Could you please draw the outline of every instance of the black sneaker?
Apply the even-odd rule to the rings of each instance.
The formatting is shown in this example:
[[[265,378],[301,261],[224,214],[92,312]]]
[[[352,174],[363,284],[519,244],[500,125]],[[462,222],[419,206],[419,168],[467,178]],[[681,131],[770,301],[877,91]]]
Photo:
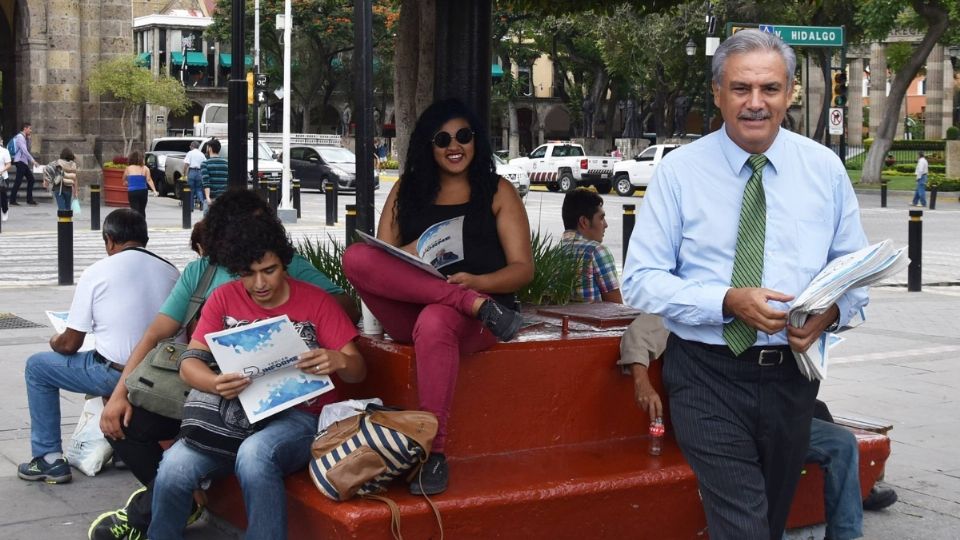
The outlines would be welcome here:
[[[20,204],[16,201],[9,201],[9,205],[12,206],[20,206]]]
[[[522,317],[520,313],[509,309],[505,309],[492,299],[488,299],[481,306],[478,313],[478,317],[485,326],[487,326],[500,341],[509,341],[515,338],[521,327],[523,322]]]
[[[43,480],[47,483],[54,484],[69,483],[72,479],[72,473],[69,465],[66,460],[62,458],[58,459],[52,464],[48,464],[43,457],[36,457],[28,463],[23,463],[18,466],[18,476],[22,479],[29,481],[34,481]]]
[[[35,201],[31,200],[26,202],[28,203],[27,204],[31,206],[36,206],[39,204]]]
[[[441,453],[432,453],[422,467],[417,476],[409,485],[410,493],[414,495],[434,495],[442,493],[447,490],[448,482],[448,466],[446,460],[445,455]]]
[[[888,507],[897,502],[898,498],[897,493],[892,488],[878,484],[875,484],[871,490],[868,496],[863,502],[863,509],[869,511],[878,511]]]
[[[110,511],[102,514],[95,519],[88,530],[88,540],[140,540],[146,537],[143,532],[129,525],[125,508],[113,511]]]

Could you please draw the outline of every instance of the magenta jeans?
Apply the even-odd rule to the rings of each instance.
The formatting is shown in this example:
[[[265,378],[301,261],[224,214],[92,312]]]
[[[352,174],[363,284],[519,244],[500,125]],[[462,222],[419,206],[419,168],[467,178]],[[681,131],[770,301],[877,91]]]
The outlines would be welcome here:
[[[440,426],[432,448],[432,452],[443,452],[447,434],[447,426],[461,356],[489,348],[497,342],[496,338],[473,314],[473,304],[484,295],[457,285],[450,284],[408,264],[377,248],[356,242],[345,251],[342,264],[347,279],[352,283],[367,306],[380,322],[386,332],[397,342],[413,343],[416,357],[418,394],[421,409],[436,414]]]

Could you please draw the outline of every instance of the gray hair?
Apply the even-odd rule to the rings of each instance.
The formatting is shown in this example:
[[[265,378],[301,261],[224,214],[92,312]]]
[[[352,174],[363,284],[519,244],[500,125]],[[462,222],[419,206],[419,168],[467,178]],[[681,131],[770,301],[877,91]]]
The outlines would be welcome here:
[[[199,146],[199,142],[195,140],[193,141],[191,141],[190,146],[191,149],[197,149]]]
[[[723,70],[727,59],[730,55],[735,55],[758,51],[769,51],[779,53],[786,66],[788,87],[793,83],[796,66],[796,56],[792,48],[784,43],[776,34],[764,32],[754,29],[745,29],[737,32],[718,47],[712,60],[712,80],[718,85],[722,83]]]

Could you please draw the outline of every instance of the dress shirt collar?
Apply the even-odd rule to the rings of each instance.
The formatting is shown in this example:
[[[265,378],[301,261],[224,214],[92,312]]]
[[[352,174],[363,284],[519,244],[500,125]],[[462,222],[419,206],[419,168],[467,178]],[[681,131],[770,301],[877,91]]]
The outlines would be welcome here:
[[[720,149],[734,176],[739,176],[744,167],[748,167],[747,161],[751,154],[739,147],[728,135],[725,124],[719,129]],[[769,166],[772,166],[775,172],[779,172],[779,168],[786,160],[786,152],[784,146],[785,130],[781,128],[778,132],[777,136],[769,148],[763,153],[767,158]]]

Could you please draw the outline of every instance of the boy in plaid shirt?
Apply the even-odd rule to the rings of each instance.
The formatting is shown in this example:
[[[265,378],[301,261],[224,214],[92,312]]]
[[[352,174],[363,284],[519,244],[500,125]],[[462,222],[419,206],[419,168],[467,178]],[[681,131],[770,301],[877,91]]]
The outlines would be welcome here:
[[[560,243],[575,257],[581,262],[578,278],[574,292],[573,300],[581,302],[606,302],[623,303],[621,294],[619,281],[612,252],[601,243],[607,226],[602,198],[595,192],[582,188],[578,188],[566,194],[562,208],[562,217],[565,229]]]

